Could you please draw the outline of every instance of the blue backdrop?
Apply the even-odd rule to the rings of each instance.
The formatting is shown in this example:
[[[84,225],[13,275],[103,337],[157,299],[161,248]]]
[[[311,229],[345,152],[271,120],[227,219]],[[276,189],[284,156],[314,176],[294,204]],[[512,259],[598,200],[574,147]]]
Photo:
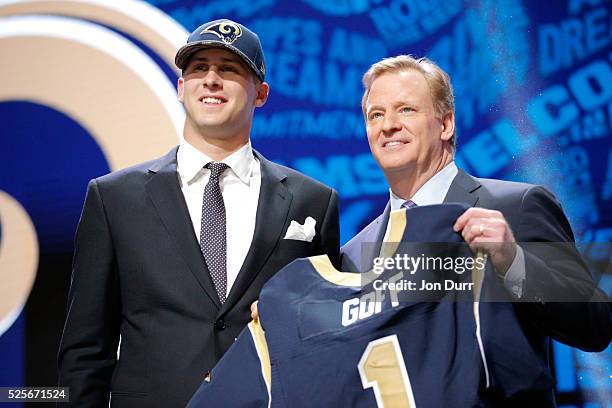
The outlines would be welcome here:
[[[559,197],[580,242],[609,242],[612,235],[612,6],[610,1],[572,0],[549,2],[518,0],[339,0],[335,1],[229,0],[200,1],[178,0],[150,0],[149,4],[188,32],[206,21],[226,17],[243,23],[259,34],[265,51],[271,93],[267,105],[256,112],[252,133],[253,146],[270,159],[297,169],[337,189],[341,198],[341,236],[344,243],[382,211],[388,196],[388,185],[369,152],[360,107],[362,74],[373,63],[384,57],[406,53],[432,58],[450,74],[455,89],[458,136],[457,164],[475,176],[522,181],[545,185]],[[80,117],[37,99],[5,95],[0,99],[0,188],[23,207],[36,230],[39,257],[34,284],[23,309],[0,332],[0,385],[55,385],[55,356],[63,322],[74,234],[88,180],[114,169],[99,141]],[[560,407],[609,407],[612,400],[611,350],[601,353],[586,353],[554,344],[554,361]],[[1,1],[0,12],[0,45],[15,16],[50,14],[97,25],[141,49],[155,63],[172,87],[178,74],[152,41],[114,20],[74,9],[6,9]],[[53,61],[53,49],[39,49],[40,76]],[[11,80],[24,84],[33,79],[19,68]],[[133,1],[116,1],[118,9],[129,17]],[[91,77],[91,81],[100,81],[100,92],[114,92],[104,85],[106,77]],[[166,26],[149,17],[145,23],[162,32]],[[18,55],[2,55],[3,63]],[[17,48],[16,53],[32,52]],[[0,275],[19,271],[0,271]]]

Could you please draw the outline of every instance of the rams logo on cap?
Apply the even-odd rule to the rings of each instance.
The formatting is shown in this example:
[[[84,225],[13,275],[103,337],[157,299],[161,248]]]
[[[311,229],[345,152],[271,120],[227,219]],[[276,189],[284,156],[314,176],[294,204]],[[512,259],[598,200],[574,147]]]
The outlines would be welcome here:
[[[240,27],[235,23],[230,21],[223,21],[212,25],[204,29],[200,34],[209,33],[215,34],[217,36],[225,43],[232,44],[236,39],[242,35],[242,31]]]

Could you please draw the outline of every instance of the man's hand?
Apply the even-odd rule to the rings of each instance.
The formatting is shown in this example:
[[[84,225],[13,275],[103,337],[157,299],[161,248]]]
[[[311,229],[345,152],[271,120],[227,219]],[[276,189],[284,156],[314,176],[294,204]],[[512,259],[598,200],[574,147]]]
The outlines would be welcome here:
[[[506,273],[516,256],[517,247],[515,239],[509,225],[500,211],[492,210],[474,207],[465,211],[457,220],[453,229],[461,234],[475,254],[480,248],[487,253],[493,265],[498,273],[505,276]]]
[[[251,311],[251,317],[253,320],[257,320],[258,318],[258,314],[257,305],[258,301],[256,301],[252,303],[250,307]]]

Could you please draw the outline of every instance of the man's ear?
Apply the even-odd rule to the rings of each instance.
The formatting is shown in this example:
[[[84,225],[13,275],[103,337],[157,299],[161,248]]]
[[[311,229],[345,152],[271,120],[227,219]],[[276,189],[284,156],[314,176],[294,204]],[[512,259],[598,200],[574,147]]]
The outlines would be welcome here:
[[[184,102],[184,79],[182,76],[178,78],[177,85],[177,93],[178,99],[180,102]]]
[[[455,122],[454,111],[449,111],[442,117],[441,124],[441,134],[440,139],[446,141],[450,141],[455,131]]]
[[[261,82],[260,84],[256,85],[256,90],[257,92],[255,100],[255,106],[258,107],[262,107],[266,102],[268,98],[269,92],[269,84],[266,82]]]

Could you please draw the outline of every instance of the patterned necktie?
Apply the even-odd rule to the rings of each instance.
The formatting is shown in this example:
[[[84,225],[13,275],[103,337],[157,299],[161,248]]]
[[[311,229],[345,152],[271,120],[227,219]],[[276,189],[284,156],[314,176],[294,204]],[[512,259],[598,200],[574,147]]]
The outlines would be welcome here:
[[[211,170],[210,178],[204,190],[203,198],[200,239],[200,246],[211,277],[220,300],[221,304],[225,303],[227,288],[226,255],[227,250],[226,235],[226,215],[224,203],[219,184],[219,177],[229,166],[223,163],[216,163],[210,162],[204,166]]]
[[[403,208],[410,209],[418,206],[417,205],[417,204],[411,200],[408,200],[403,203],[401,207]]]

